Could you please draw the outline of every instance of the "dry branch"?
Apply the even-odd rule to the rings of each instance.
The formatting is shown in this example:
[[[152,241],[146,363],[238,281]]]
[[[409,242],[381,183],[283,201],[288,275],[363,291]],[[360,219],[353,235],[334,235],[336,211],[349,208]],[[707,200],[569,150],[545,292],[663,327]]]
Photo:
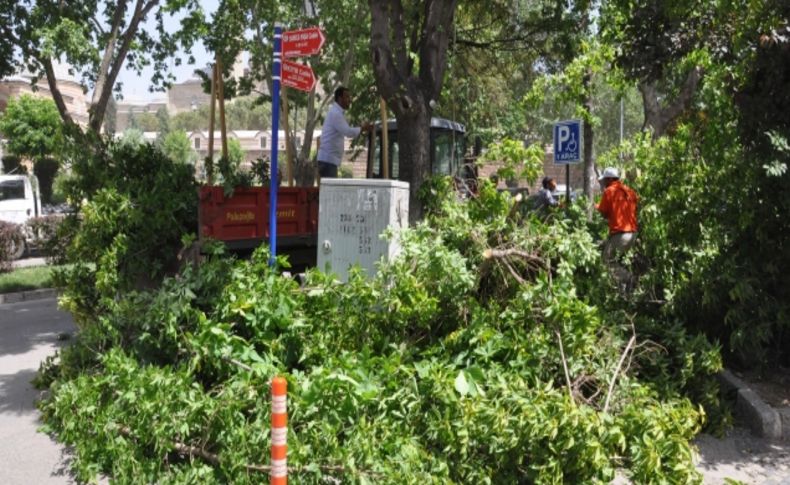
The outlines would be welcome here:
[[[636,340],[636,336],[634,333],[631,337],[624,351],[621,356],[614,374],[610,382],[605,403],[603,408],[603,412],[606,413],[608,409],[614,386],[618,376],[620,373],[620,369],[626,357],[630,351],[634,344]]]
[[[174,441],[172,443],[174,451],[181,455],[185,455],[193,457],[198,457],[215,466],[221,465],[221,460],[218,454],[209,452],[204,449]],[[317,468],[323,472],[346,473],[350,471],[347,467],[340,465],[318,465]],[[246,470],[267,473],[273,468],[269,465],[250,464],[244,464]],[[313,467],[303,466],[288,466],[288,472],[299,473],[313,469]],[[120,434],[129,438],[134,439],[133,435],[130,428],[124,426],[119,429]],[[374,476],[379,474],[362,470],[355,470],[360,473]]]
[[[567,386],[570,398],[575,404],[572,387],[570,379],[569,371],[563,347],[561,335],[559,331],[557,331],[556,334],[558,340],[561,357]]]

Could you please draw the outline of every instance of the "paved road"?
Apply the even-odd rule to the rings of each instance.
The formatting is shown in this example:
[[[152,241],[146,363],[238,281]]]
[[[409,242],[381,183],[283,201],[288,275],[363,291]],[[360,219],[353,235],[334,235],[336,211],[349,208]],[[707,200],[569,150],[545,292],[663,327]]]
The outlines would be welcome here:
[[[47,356],[52,354],[61,343],[57,338],[60,333],[74,331],[74,326],[70,315],[57,309],[55,299],[0,305],[0,485],[28,485],[69,484],[74,483],[67,470],[68,456],[64,448],[45,435],[36,431],[41,424],[35,402],[40,393],[31,384],[41,361]]]
[[[701,434],[695,441],[699,451],[699,457],[697,468],[703,475],[703,485],[716,485],[726,483],[726,479],[735,480],[748,484],[771,485],[790,485],[790,443],[777,441],[773,442],[754,437],[748,430],[736,427],[728,431],[726,437],[719,439],[709,435]]]

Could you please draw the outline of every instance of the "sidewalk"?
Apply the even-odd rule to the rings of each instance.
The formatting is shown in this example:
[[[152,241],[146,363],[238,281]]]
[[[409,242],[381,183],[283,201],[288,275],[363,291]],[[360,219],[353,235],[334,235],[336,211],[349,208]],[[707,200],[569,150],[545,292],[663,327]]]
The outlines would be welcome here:
[[[58,339],[58,334],[75,331],[71,316],[58,310],[54,299],[0,305],[0,428],[2,435],[0,442],[0,483],[5,485],[52,484],[75,484],[68,471],[68,456],[63,447],[44,434],[36,431],[41,424],[35,402],[40,394],[30,382],[34,377],[42,360],[63,344]]]
[[[30,267],[43,266],[47,265],[46,259],[42,257],[32,257],[16,260],[11,263],[14,269],[25,268]]]

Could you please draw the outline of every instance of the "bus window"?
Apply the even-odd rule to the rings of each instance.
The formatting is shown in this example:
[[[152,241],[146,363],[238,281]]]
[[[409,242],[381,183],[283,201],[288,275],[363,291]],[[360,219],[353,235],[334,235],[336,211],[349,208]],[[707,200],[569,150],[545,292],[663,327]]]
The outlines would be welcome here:
[[[388,143],[389,147],[388,154],[390,170],[390,178],[397,180],[399,173],[399,148],[395,132],[391,131],[388,134]],[[374,156],[373,175],[374,178],[382,178],[382,156],[380,148],[381,146],[381,136],[380,132],[377,132],[376,145]]]
[[[435,175],[456,175],[459,166],[463,156],[463,136],[455,132],[446,130],[436,132],[434,139],[434,148],[432,173]]]

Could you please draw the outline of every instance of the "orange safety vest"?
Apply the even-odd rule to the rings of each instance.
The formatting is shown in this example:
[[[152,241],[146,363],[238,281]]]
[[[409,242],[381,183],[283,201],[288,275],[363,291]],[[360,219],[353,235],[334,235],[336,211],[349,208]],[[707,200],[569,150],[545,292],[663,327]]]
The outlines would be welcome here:
[[[625,232],[637,232],[638,228],[636,215],[639,198],[634,190],[626,186],[618,180],[615,180],[605,189],[601,201],[596,207],[599,212],[608,220],[609,230],[610,234]]]

